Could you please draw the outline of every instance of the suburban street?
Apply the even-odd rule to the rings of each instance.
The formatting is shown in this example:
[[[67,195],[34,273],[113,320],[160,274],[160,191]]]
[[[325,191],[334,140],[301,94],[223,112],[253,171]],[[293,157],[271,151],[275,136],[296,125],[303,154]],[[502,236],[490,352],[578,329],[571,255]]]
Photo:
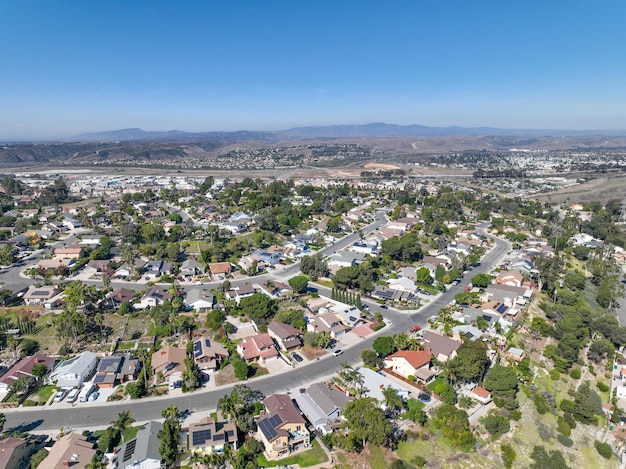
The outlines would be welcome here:
[[[227,385],[215,390],[201,390],[179,397],[150,398],[133,401],[110,402],[74,408],[57,409],[23,408],[2,410],[6,417],[5,429],[32,430],[36,432],[54,430],[64,427],[77,428],[93,428],[108,425],[120,411],[130,410],[137,422],[161,418],[161,411],[171,405],[197,412],[215,409],[219,398],[229,393],[233,385]],[[479,272],[489,272],[511,248],[507,241],[487,235],[494,241],[494,246],[483,258],[480,265],[469,272],[457,286],[451,288],[417,311],[407,311],[403,312],[393,309],[380,309],[378,303],[364,298],[362,303],[370,305],[371,311],[381,311],[389,325],[380,332],[386,335],[408,332],[409,328],[416,324],[424,325],[429,317],[434,315],[468,285],[472,276]],[[300,387],[331,375],[345,362],[353,364],[360,362],[361,351],[370,347],[377,335],[373,334],[351,347],[344,349],[344,353],[336,358],[331,353],[321,359],[277,375],[267,375],[246,383],[252,388],[260,391],[265,395]],[[353,233],[327,249],[326,255],[358,239],[358,234]],[[380,212],[376,222],[368,226],[367,230],[372,230],[384,223],[384,213]],[[297,265],[292,272],[286,268],[279,277],[285,279],[289,276],[297,273]],[[314,285],[322,294],[329,294],[329,290],[325,287]],[[485,225],[478,225],[484,234]],[[255,283],[263,276],[254,278]]]

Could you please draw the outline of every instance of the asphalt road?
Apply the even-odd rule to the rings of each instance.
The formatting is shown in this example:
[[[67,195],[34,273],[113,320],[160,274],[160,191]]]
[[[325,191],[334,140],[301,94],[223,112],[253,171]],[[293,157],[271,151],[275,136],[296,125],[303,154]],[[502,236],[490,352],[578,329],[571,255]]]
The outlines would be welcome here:
[[[172,404],[181,409],[189,409],[195,412],[215,409],[219,398],[229,393],[232,386],[223,386],[216,390],[206,391],[202,390],[179,397],[144,399],[137,401],[109,402],[105,404],[59,409],[20,408],[3,410],[6,417],[5,431],[13,429],[42,431],[55,430],[65,426],[72,428],[90,428],[108,425],[121,411],[130,410],[137,422],[161,418],[161,411]],[[344,354],[337,357],[330,355],[308,364],[299,366],[288,372],[276,375],[266,375],[247,384],[267,395],[290,388],[297,388],[330,375],[336,371],[343,362],[359,363],[361,351],[370,347],[375,338],[371,336],[344,350]],[[364,299],[373,311],[379,310],[391,324],[382,331],[387,335],[407,332],[411,326],[417,324],[424,325],[429,317],[437,314],[440,308],[449,303],[456,293],[464,290],[473,275],[479,272],[488,272],[510,250],[510,245],[507,241],[492,237],[496,245],[483,259],[480,266],[472,270],[459,284],[445,292],[434,301],[417,312],[402,312],[392,309],[380,309],[377,303]]]

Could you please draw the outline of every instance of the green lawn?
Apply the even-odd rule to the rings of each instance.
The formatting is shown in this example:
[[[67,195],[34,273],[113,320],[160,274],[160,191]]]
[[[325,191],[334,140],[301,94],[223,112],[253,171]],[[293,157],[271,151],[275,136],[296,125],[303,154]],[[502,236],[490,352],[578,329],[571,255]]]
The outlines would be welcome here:
[[[433,392],[434,392],[435,388],[440,384],[446,384],[446,377],[445,379],[442,375],[436,377],[433,381],[426,386],[426,388]]]
[[[452,449],[449,447],[443,439],[432,435],[428,440],[423,440],[418,437],[413,442],[405,441],[400,442],[396,450],[396,454],[403,460],[410,463],[417,455],[427,458],[427,461],[442,461],[453,453]]]
[[[297,464],[301,467],[308,467],[323,463],[329,460],[325,452],[317,441],[313,440],[311,449],[293,456],[274,461],[269,461],[265,458],[264,454],[260,454],[257,459],[257,463],[262,467],[270,467],[294,465]],[[384,468],[387,466],[382,466],[380,467]]]
[[[56,391],[56,386],[52,385],[41,386],[37,392],[30,397],[31,400],[35,400],[33,397],[38,396],[39,405],[44,405],[48,400]]]
[[[418,284],[419,288],[431,294],[432,295],[436,295],[441,292],[435,287],[431,285],[423,284]]]
[[[129,427],[125,429],[124,436],[124,441],[129,441],[135,438],[140,428],[140,426],[135,426],[133,427]]]
[[[371,469],[386,469],[389,465],[385,458],[385,456],[381,448],[373,445],[369,445],[370,456],[368,459]]]

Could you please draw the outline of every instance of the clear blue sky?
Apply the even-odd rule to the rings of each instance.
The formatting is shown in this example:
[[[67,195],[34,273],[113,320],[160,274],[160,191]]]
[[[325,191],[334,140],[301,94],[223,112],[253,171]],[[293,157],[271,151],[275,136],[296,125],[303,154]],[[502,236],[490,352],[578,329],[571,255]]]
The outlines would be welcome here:
[[[510,128],[626,129],[626,3],[622,0],[528,0],[524,1],[410,0],[222,1],[2,0],[0,4],[0,139],[65,137],[84,132],[139,127],[148,130],[274,130],[306,125],[357,124],[379,121],[400,124],[487,126]]]

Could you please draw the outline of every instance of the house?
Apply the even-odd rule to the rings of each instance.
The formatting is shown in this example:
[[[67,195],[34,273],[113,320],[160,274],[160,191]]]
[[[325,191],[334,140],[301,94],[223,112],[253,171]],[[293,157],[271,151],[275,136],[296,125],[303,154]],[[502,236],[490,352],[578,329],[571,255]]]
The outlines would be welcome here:
[[[485,405],[492,401],[492,397],[491,393],[482,387],[476,386],[472,391],[470,397],[476,400]]]
[[[238,305],[242,299],[254,295],[256,292],[253,286],[246,284],[227,292],[227,296],[235,300]]]
[[[400,278],[388,280],[388,287],[389,289],[402,291],[410,293],[416,293],[417,287],[413,281],[409,279],[404,277],[400,277]]]
[[[93,381],[97,385],[99,389],[106,388],[111,388],[120,383],[123,379],[121,374],[125,361],[132,359],[127,355],[113,355],[103,358],[100,362],[98,369]]]
[[[221,362],[229,357],[229,352],[222,344],[213,340],[206,338],[202,338],[194,341],[193,346],[194,360],[199,369],[204,372],[217,370]]]
[[[481,338],[483,335],[482,331],[476,327],[470,324],[466,324],[464,325],[460,325],[453,327],[452,332],[453,338],[460,341],[465,340],[474,341]]]
[[[104,308],[113,309],[117,309],[122,304],[126,302],[130,303],[133,299],[135,295],[132,291],[126,288],[118,288],[106,294],[104,298],[102,299],[101,304]]]
[[[75,469],[85,469],[91,463],[92,459],[96,453],[93,442],[89,442],[86,436],[75,433],[69,433],[58,439],[50,449],[46,458],[38,465],[38,469],[60,469],[68,467]]]
[[[179,269],[179,276],[187,280],[193,280],[196,276],[204,274],[206,270],[204,266],[195,260],[193,259],[188,259],[184,261]]]
[[[363,367],[358,369],[359,374],[363,377],[363,386],[366,391],[364,396],[375,398],[384,408],[384,396],[382,391],[387,387],[391,387],[396,390],[397,394],[405,401],[411,397],[412,393],[408,388],[368,368]]]
[[[433,331],[428,330],[423,333],[423,341],[424,349],[426,350],[430,349],[432,355],[440,362],[444,362],[456,356],[456,352],[461,345],[461,342],[437,333]]]
[[[0,379],[0,391],[7,391],[11,383],[21,378],[28,377],[33,377],[32,370],[34,366],[43,364],[50,370],[56,360],[52,357],[40,354],[36,354],[31,356],[23,358],[10,368]]]
[[[210,264],[208,265],[211,276],[214,280],[222,280],[232,272],[232,265],[228,262],[219,262]]]
[[[523,282],[523,276],[519,272],[513,271],[507,271],[509,272],[504,272],[499,275],[495,278],[494,283],[501,285],[506,285],[518,287],[521,287]]]
[[[290,325],[275,321],[273,321],[268,324],[267,329],[268,333],[279,345],[282,350],[289,351],[297,348],[302,345],[301,336],[301,332],[297,329]]]
[[[158,436],[159,432],[163,427],[162,423],[154,421],[150,421],[144,425],[139,429],[135,438],[124,443],[114,450],[111,462],[116,469],[161,469],[161,458],[159,450],[160,442]]]
[[[281,258],[278,254],[260,250],[257,250],[252,254],[257,256],[259,261],[268,266],[273,266],[280,263]]]
[[[524,359],[525,357],[525,352],[521,349],[514,347],[510,347],[504,355],[507,358],[518,362]]]
[[[84,248],[78,245],[72,245],[74,246],[63,247],[59,247],[54,250],[54,256],[58,258],[62,258],[77,259],[84,255]]]
[[[206,417],[201,420],[189,425],[188,435],[188,449],[193,452],[212,453],[220,453],[227,447],[233,450],[237,450],[238,446],[238,432],[235,422],[216,421],[210,417]]]
[[[154,279],[163,275],[169,274],[173,274],[173,268],[171,264],[162,260],[158,260],[154,261],[149,261],[144,265],[142,274],[149,278]]]
[[[187,309],[198,311],[203,311],[213,309],[216,301],[215,296],[211,293],[205,290],[199,288],[195,288],[188,291],[185,297],[184,303]]]
[[[39,287],[33,286],[29,286],[28,290],[24,294],[22,298],[25,304],[30,306],[35,305],[42,305],[51,300],[55,296],[57,295],[58,291],[57,287],[52,285],[46,285]]]
[[[427,351],[400,350],[394,353],[384,359],[384,364],[386,368],[403,377],[409,379],[410,375],[425,383],[431,380],[436,374],[430,370],[431,354]]]
[[[72,231],[82,227],[83,223],[80,221],[74,218],[69,217],[65,217],[63,221],[62,222],[62,226],[66,227],[68,230],[72,230]]]
[[[64,389],[79,388],[86,381],[97,368],[98,360],[96,353],[86,351],[67,361],[60,363],[50,375],[50,381],[56,381],[57,388],[66,388]]]
[[[248,228],[246,224],[240,221],[225,221],[218,224],[219,228],[228,231],[232,234],[238,234],[246,232]]]
[[[272,338],[268,333],[261,333],[256,335],[244,338],[242,342],[237,345],[237,351],[247,363],[256,360],[260,360],[260,361],[277,358],[279,355]]]
[[[379,247],[374,244],[370,244],[360,241],[356,241],[349,249],[355,252],[360,253],[367,255],[376,256],[380,252]]]
[[[268,459],[278,459],[310,446],[310,436],[305,420],[293,403],[289,395],[285,394],[274,394],[267,397],[263,402],[266,408],[267,413],[257,420],[257,436],[263,444]]]
[[[356,306],[344,304],[344,303],[335,302],[335,304],[329,309],[345,326],[349,328],[353,328],[358,326],[364,323],[363,319],[361,316],[361,312]]]
[[[137,309],[144,309],[153,307],[162,304],[166,301],[172,301],[172,296],[170,293],[163,290],[159,287],[156,286],[149,289],[144,295],[139,302],[133,306]]]
[[[339,268],[355,266],[362,263],[365,259],[366,255],[362,253],[358,252],[346,251],[341,252],[331,256],[328,262],[328,267],[335,266]]]
[[[186,357],[186,351],[175,347],[168,346],[160,349],[152,354],[151,366],[154,374],[161,373],[167,378],[175,373],[182,373],[185,369],[184,361]]]
[[[300,410],[314,427],[315,429],[323,434],[328,434],[340,426],[341,420],[341,413],[346,406],[352,399],[336,388],[325,383],[315,383],[308,388],[300,390],[295,397],[296,404]]]
[[[24,469],[29,467],[30,457],[31,453],[35,450],[34,445],[28,443],[25,439],[10,437],[0,441],[0,467],[4,469]]]
[[[307,315],[307,331],[312,332],[328,332],[333,339],[344,334],[350,330],[346,327],[338,317],[324,309],[320,309],[318,314],[311,316]]]

